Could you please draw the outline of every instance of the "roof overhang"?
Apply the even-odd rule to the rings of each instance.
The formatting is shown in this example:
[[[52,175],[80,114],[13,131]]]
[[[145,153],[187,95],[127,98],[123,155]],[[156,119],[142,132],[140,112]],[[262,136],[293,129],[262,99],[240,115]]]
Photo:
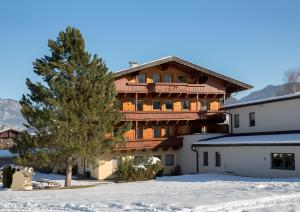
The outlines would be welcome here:
[[[213,139],[201,140],[192,144],[192,146],[197,147],[232,147],[237,146],[235,147],[242,146],[300,146],[300,133],[298,132],[296,133],[285,133],[281,134],[255,135],[256,134],[250,135],[242,135],[238,136],[234,135],[223,136],[218,138]]]
[[[174,56],[171,56],[167,57],[156,60],[143,64],[139,65],[135,67],[129,68],[114,73],[115,78],[118,78],[125,75],[137,72],[141,70],[168,63],[174,63],[185,66],[199,73],[200,74],[207,76],[212,76],[216,78],[220,79],[226,82],[228,89],[230,86],[230,93],[232,92],[236,92],[245,90],[253,88],[254,87],[250,85],[234,79],[218,73],[202,67],[187,61]]]

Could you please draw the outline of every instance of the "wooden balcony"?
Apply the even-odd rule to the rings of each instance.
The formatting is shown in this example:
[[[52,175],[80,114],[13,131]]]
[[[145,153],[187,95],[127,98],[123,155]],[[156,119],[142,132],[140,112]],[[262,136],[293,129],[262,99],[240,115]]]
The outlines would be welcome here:
[[[131,140],[124,143],[120,144],[117,145],[114,150],[116,151],[133,150],[153,149],[157,149],[161,148],[165,150],[168,150],[169,148],[173,148],[171,149],[176,150],[182,147],[183,142],[183,138],[174,136],[171,137],[163,138],[142,139],[136,140]]]
[[[209,91],[209,90],[206,85],[196,84],[177,83],[154,83],[149,85],[149,92],[162,93],[187,93],[191,94],[204,93],[211,92],[214,90]]]
[[[115,83],[116,89],[118,93],[165,93],[184,94],[182,93],[189,94],[222,94],[222,96],[225,92],[209,86],[202,84],[198,84],[176,83],[128,83],[124,85],[124,84]]]
[[[123,115],[123,121],[161,121],[182,120],[191,120],[206,119],[211,116],[214,115],[218,114],[222,114],[225,112],[223,111],[177,111],[127,111],[122,111]]]

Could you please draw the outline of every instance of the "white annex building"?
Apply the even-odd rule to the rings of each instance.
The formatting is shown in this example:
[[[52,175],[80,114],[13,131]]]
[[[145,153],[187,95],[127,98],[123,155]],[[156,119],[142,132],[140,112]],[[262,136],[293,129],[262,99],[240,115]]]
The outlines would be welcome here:
[[[262,177],[300,177],[300,94],[289,95],[230,105],[225,107],[228,114],[230,129],[230,135],[222,135],[214,138],[200,139],[192,144],[191,147],[195,153],[194,161],[196,171],[202,173],[230,173],[243,176]]]

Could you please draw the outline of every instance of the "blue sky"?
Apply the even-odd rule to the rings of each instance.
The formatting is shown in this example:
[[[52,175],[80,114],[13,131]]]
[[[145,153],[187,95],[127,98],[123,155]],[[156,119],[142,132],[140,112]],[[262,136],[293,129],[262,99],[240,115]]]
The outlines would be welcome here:
[[[32,66],[33,61],[48,53],[47,40],[56,38],[59,31],[63,30],[69,25],[79,28],[85,37],[87,50],[91,53],[96,53],[105,60],[110,70],[114,71],[128,67],[128,61],[134,60],[142,63],[170,55],[177,56],[197,64],[245,82],[255,86],[254,90],[262,88],[269,84],[281,84],[284,70],[300,66],[300,1],[256,0],[236,0],[216,1],[212,0],[202,1],[157,0],[147,1],[136,0],[120,1],[82,1],[78,0],[68,1],[55,0],[47,1],[28,1],[3,0],[0,7],[0,98],[19,99],[23,93],[27,92],[25,82],[26,78],[36,79]],[[241,96],[246,95],[247,91],[238,95]]]

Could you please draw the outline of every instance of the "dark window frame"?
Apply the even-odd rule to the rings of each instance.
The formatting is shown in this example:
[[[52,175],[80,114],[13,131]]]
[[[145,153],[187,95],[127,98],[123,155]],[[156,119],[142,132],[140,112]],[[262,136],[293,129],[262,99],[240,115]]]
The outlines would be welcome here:
[[[161,110],[161,101],[159,100],[152,100],[152,109],[157,111],[160,110]],[[155,109],[154,104],[155,106],[154,102],[159,102],[159,109]]]
[[[152,75],[152,79],[153,83],[160,83],[161,81],[161,75],[158,73],[153,73]],[[155,75],[158,76],[158,81],[153,80],[156,78],[154,77]]]
[[[221,167],[221,152],[215,152],[215,167]]]
[[[173,100],[167,99],[169,100],[165,100],[165,109],[168,110],[173,110]],[[167,102],[171,102],[171,108],[169,108],[171,109],[167,108]]]
[[[137,109],[136,107],[136,111],[143,111],[143,100],[137,100],[136,105]],[[142,107],[139,107],[140,106]]]
[[[143,139],[143,127],[137,127],[137,133],[136,131],[137,135],[137,137],[136,135],[137,139]]]
[[[249,115],[249,127],[254,127],[256,125],[255,116],[255,112],[250,112]],[[253,114],[253,118],[252,116]]]
[[[136,79],[137,83],[146,83],[147,78],[146,74],[142,73],[137,75],[136,74]],[[140,82],[140,80],[139,76],[144,76],[144,78],[143,82]]]
[[[165,166],[174,166],[175,164],[175,158],[174,154],[166,154],[165,157]],[[167,157],[170,156],[171,156],[172,160],[171,159],[172,163],[167,163],[170,161],[167,161]]]
[[[172,126],[165,126],[165,137],[167,137],[172,136],[173,132],[173,130]],[[169,133],[167,133],[168,130],[166,129],[169,129]]]
[[[209,165],[208,158],[208,152],[206,151],[204,152],[203,153],[203,166],[208,166]]]
[[[161,138],[161,127],[156,126],[156,127],[153,128],[153,138]],[[157,136],[156,132],[159,132],[159,136]],[[159,129],[158,130],[158,131],[155,130]]]
[[[177,76],[177,83],[186,83],[186,77],[184,75],[181,75]],[[181,77],[181,81],[180,79]]]
[[[240,126],[240,115],[238,114],[234,114],[234,128],[239,128]]]
[[[173,82],[173,78],[171,74],[167,74],[163,75],[163,82],[166,83],[172,83]],[[165,77],[170,77],[170,82],[168,79],[167,81]]]
[[[206,99],[201,99],[200,102],[200,106],[201,108],[199,109],[204,110],[208,110],[209,106],[208,108],[208,100]]]
[[[190,110],[190,100],[189,99],[186,99],[182,100],[182,110]],[[187,101],[188,103],[188,108],[186,108],[188,109],[184,108],[184,102]]]
[[[295,153],[271,153],[270,155],[271,169],[288,170],[293,170],[291,171],[295,170]],[[293,160],[292,162],[292,166],[276,166],[274,165],[276,158],[274,158],[274,155],[291,155]],[[283,162],[281,163],[286,164],[287,157],[286,159],[286,157],[282,157]]]

